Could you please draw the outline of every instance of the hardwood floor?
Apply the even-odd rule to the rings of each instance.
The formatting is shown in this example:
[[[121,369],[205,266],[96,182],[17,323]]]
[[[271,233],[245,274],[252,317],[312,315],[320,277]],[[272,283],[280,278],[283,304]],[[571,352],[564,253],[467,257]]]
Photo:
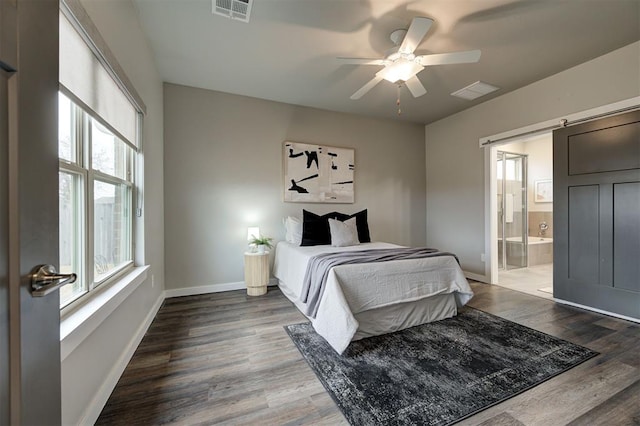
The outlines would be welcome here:
[[[277,288],[270,287],[266,296],[248,298],[244,291],[237,291],[167,299],[138,348],[98,419],[97,424],[234,424],[287,425],[317,424],[332,425],[348,423],[284,331],[283,325],[306,320]],[[598,351],[600,355],[534,388],[463,421],[463,425],[640,425],[640,325],[562,305],[501,287],[471,283],[476,295],[468,305]]]

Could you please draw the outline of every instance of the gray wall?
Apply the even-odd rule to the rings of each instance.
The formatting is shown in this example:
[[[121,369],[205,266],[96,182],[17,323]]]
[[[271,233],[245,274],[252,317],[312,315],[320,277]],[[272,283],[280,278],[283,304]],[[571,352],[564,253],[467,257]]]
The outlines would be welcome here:
[[[120,375],[120,370],[128,361],[126,355],[131,349],[144,325],[154,313],[163,297],[164,281],[163,168],[163,135],[162,82],[156,69],[152,53],[142,32],[131,0],[81,0],[82,4],[146,105],[148,114],[144,117],[143,140],[144,170],[144,218],[136,222],[136,263],[150,265],[148,277],[117,309],[100,324],[96,330],[73,351],[62,363],[62,424],[88,424],[94,421]]]
[[[416,246],[425,244],[425,195],[424,126],[373,119],[169,84],[164,85],[165,184],[165,243],[166,289],[173,289],[243,282],[243,253],[246,249],[247,226],[260,226],[261,232],[278,240],[284,239],[283,217],[287,215],[301,216],[302,208],[318,213],[336,210],[350,214],[368,208],[372,239]],[[355,148],[355,204],[303,204],[283,202],[282,144],[284,140]]]
[[[485,265],[480,256],[485,250],[485,216],[484,151],[478,147],[480,138],[571,114],[640,95],[640,41],[532,84],[426,126],[425,130],[427,183],[427,244],[458,253],[463,270],[485,275]]]

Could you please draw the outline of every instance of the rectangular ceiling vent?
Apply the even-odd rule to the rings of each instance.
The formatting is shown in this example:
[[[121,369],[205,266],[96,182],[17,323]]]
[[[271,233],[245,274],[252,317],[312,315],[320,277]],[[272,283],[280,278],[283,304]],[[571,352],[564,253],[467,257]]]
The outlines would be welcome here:
[[[485,95],[500,89],[498,87],[479,81],[478,81],[450,94],[454,96],[469,100],[473,100]]]
[[[212,0],[212,13],[232,19],[239,20],[245,22],[249,22],[249,21],[253,0]]]

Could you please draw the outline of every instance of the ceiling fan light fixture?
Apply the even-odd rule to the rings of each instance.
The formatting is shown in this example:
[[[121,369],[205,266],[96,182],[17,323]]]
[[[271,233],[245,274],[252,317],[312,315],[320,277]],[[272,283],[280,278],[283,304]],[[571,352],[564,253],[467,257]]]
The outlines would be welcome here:
[[[372,79],[354,93],[350,98],[354,100],[358,100],[384,79],[395,84],[400,82],[398,91],[400,95],[400,87],[404,84],[415,99],[426,94],[426,90],[417,75],[427,66],[478,62],[481,54],[480,50],[423,55],[417,55],[413,52],[419,45],[433,24],[433,19],[424,17],[414,17],[408,29],[394,31],[390,36],[395,46],[387,51],[384,58],[380,59],[352,58],[339,58],[344,62],[354,64],[384,66]],[[399,94],[397,102],[399,108]]]
[[[379,71],[376,75],[390,82],[394,83],[398,81],[407,81],[425,68],[423,66],[415,62],[401,58]]]

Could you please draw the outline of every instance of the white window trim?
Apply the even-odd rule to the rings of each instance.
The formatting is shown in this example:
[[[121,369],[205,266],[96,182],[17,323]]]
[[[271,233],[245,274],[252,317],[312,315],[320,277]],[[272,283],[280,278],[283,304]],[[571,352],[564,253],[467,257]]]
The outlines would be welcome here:
[[[75,105],[74,113],[75,117],[75,136],[73,142],[76,149],[76,157],[75,162],[59,158],[59,171],[79,175],[83,180],[83,190],[81,194],[83,206],[81,218],[83,233],[82,242],[86,245],[82,268],[88,285],[85,291],[77,295],[61,309],[61,316],[65,316],[70,312],[77,310],[92,298],[92,294],[101,288],[113,285],[124,275],[135,267],[135,243],[136,227],[135,212],[140,208],[137,204],[138,183],[131,181],[132,176],[138,176],[136,169],[139,165],[138,156],[142,154],[137,147],[126,144],[132,149],[133,154],[127,156],[128,172],[126,178],[112,176],[92,168],[92,149],[91,136],[94,117],[93,112],[76,103],[75,98],[68,96],[66,91],[59,91]],[[86,200],[93,200],[94,181],[126,186],[131,193],[130,206],[131,223],[130,224],[131,240],[129,249],[131,253],[131,260],[120,265],[98,281],[95,276],[94,243],[94,233],[87,231],[94,228],[94,212],[95,204]],[[78,139],[82,139],[82,143],[78,143]],[[142,116],[138,114],[138,121]],[[122,141],[116,134],[115,137]]]

